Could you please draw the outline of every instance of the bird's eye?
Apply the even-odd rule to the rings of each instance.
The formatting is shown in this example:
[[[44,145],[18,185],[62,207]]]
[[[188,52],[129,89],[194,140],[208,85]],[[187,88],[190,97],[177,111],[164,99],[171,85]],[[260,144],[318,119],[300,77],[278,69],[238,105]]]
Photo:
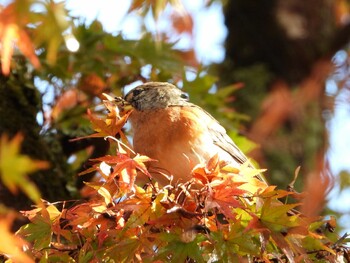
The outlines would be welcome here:
[[[144,91],[140,89],[135,89],[134,91],[133,89],[133,94],[132,92],[133,96],[137,96]]]
[[[183,99],[188,100],[189,100],[189,95],[186,93],[181,93],[180,97]]]

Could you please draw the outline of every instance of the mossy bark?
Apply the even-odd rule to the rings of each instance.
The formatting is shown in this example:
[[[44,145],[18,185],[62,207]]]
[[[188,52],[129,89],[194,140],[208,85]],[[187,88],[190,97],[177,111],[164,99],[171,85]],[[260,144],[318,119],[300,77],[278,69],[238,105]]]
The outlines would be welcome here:
[[[50,165],[50,169],[40,171],[30,175],[30,179],[35,182],[42,194],[43,198],[49,201],[67,200],[72,198],[72,194],[66,188],[67,184],[71,179],[72,175],[67,164],[67,159],[59,142],[55,136],[41,133],[42,128],[37,121],[37,115],[41,108],[41,95],[34,85],[34,81],[30,74],[25,67],[20,67],[19,63],[9,76],[0,75],[0,134],[6,134],[11,137],[18,133],[22,133],[24,137],[22,145],[22,153],[28,155],[33,159],[49,161]],[[30,209],[31,203],[29,199],[22,194],[14,195],[9,192],[1,183],[0,186],[0,202],[17,210],[21,210]]]

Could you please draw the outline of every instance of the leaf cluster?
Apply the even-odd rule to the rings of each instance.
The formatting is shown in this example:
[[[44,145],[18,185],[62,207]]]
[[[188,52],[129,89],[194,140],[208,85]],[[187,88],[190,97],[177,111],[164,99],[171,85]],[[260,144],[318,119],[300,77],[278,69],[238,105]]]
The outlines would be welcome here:
[[[1,211],[0,232],[7,241],[0,244],[0,252],[15,262],[90,262],[111,261],[180,262],[184,261],[213,262],[245,261],[266,262],[334,261],[343,256],[348,258],[347,239],[327,235],[336,227],[333,219],[311,218],[294,211],[298,204],[284,204],[279,198],[292,197],[302,202],[302,195],[291,191],[278,190],[258,180],[255,176],[261,172],[244,166],[237,169],[218,161],[215,155],[211,160],[196,167],[192,173],[193,180],[184,184],[160,186],[147,171],[147,163],[155,161],[145,156],[138,155],[132,151],[122,130],[128,116],[119,116],[115,109],[107,106],[109,113],[106,118],[101,119],[90,112],[86,113],[86,108],[92,108],[100,103],[99,97],[102,92],[113,92],[121,96],[121,87],[139,80],[169,81],[182,84],[196,104],[209,106],[211,112],[225,113],[231,122],[219,121],[231,129],[234,120],[247,118],[230,110],[223,104],[232,100],[231,93],[241,86],[235,85],[221,89],[214,95],[209,92],[217,79],[200,68],[192,81],[187,80],[185,65],[196,65],[194,51],[175,50],[175,43],[169,43],[166,35],[159,34],[156,42],[153,33],[146,32],[137,40],[126,39],[122,34],[113,35],[105,32],[98,20],[89,25],[78,23],[68,16],[63,4],[47,0],[16,0],[1,10],[0,31],[2,70],[5,75],[17,70],[16,60],[11,60],[19,49],[38,71],[28,70],[27,74],[39,78],[53,87],[54,101],[50,102],[50,112],[45,112],[46,124],[53,130],[52,134],[68,134],[67,138],[86,135],[86,131],[77,131],[83,126],[89,131],[91,122],[95,133],[89,138],[106,138],[111,145],[110,154],[92,160],[93,166],[83,173],[96,173],[98,180],[86,183],[87,189],[86,199],[82,200],[42,204],[39,192],[27,177],[29,173],[47,166],[19,153],[21,137],[16,137],[12,140],[2,136],[0,148],[0,165],[2,180],[7,187],[14,192],[21,188],[37,205],[36,209],[22,213],[31,221],[14,236],[10,233],[9,227],[14,217],[8,210]],[[141,1],[134,0],[129,11],[152,12],[154,18],[158,19],[161,11],[169,4],[178,7],[181,1],[173,0]],[[72,32],[80,44],[80,49],[73,54],[64,44],[67,30]],[[177,32],[191,33],[193,25],[190,16],[186,13],[187,24],[175,24],[182,20],[177,17],[172,25]],[[65,149],[82,164],[88,156],[89,149],[85,149],[84,154],[72,152],[70,143]],[[142,188],[137,183],[140,176],[146,176],[150,182]],[[36,5],[41,11],[30,12]],[[61,142],[54,136],[55,144]],[[26,253],[20,251],[25,246]]]
[[[262,171],[243,165],[239,170],[218,160],[216,155],[209,162],[198,165],[192,171],[192,180],[182,184],[171,184],[161,186],[152,178],[147,169],[147,163],[154,161],[145,156],[136,155],[123,141],[118,140],[110,135],[115,132],[116,123],[124,123],[127,116],[119,117],[119,113],[112,110],[105,119],[89,118],[97,133],[91,136],[109,136],[114,154],[94,159],[94,165],[88,170],[95,170],[99,175],[100,180],[86,184],[90,189],[89,199],[85,201],[51,203],[23,213],[31,222],[20,229],[18,235],[22,236],[33,245],[27,250],[31,257],[46,262],[53,262],[58,260],[70,262],[99,262],[103,261],[126,262],[183,262],[187,261],[202,262],[239,262],[248,258],[254,262],[293,262],[334,261],[341,257],[348,257],[348,250],[345,246],[346,239],[333,240],[327,237],[326,233],[332,231],[335,224],[334,220],[307,217],[294,210],[299,204],[285,204],[278,199],[290,196],[299,200],[304,196],[293,191],[278,190],[273,186],[269,186],[255,177]],[[137,185],[137,177],[142,174],[151,179],[143,188]],[[115,120],[112,126],[111,120]]]

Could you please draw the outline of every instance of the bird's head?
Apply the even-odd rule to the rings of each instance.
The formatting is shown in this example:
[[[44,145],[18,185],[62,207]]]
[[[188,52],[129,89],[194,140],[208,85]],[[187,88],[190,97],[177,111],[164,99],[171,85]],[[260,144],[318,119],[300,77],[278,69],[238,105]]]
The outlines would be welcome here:
[[[136,110],[141,111],[145,110],[166,108],[170,106],[183,106],[188,104],[188,95],[172,84],[165,82],[148,82],[136,87],[127,93],[124,98],[124,101],[132,106]]]

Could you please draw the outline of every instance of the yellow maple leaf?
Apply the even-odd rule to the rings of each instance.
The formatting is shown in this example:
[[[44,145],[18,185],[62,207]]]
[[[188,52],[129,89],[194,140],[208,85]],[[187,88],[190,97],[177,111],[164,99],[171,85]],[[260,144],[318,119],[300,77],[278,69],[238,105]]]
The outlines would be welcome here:
[[[13,193],[17,193],[19,188],[33,201],[38,204],[41,202],[41,196],[39,191],[34,183],[27,178],[27,174],[34,172],[40,169],[44,169],[48,168],[48,163],[43,161],[31,160],[28,156],[20,154],[20,146],[23,140],[23,136],[20,134],[18,134],[10,141],[6,135],[2,135],[0,139],[0,177],[6,187]]]
[[[19,237],[14,235],[10,230],[11,223],[12,221],[12,217],[10,213],[10,216],[8,216],[4,218],[0,218],[0,227],[1,239],[7,242],[0,242],[0,254],[3,254],[13,262],[34,263],[34,260],[32,259],[26,254],[22,251],[22,249],[26,244],[26,242]]]

